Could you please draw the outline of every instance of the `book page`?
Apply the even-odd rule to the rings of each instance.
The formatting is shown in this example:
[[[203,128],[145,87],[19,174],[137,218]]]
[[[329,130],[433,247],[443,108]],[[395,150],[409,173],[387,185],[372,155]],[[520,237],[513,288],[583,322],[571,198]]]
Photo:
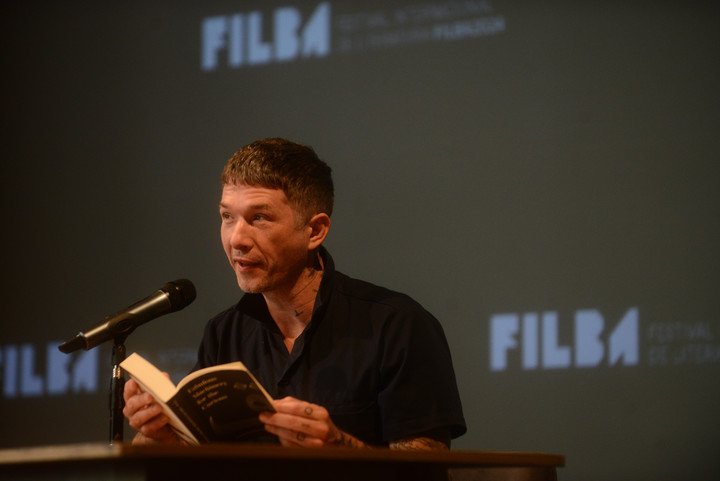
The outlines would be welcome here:
[[[175,386],[170,379],[152,364],[136,353],[134,353],[129,356],[120,364],[121,368],[130,374],[141,386],[144,391],[149,392],[162,402],[166,402],[172,397],[176,390]]]
[[[137,353],[133,353],[124,360],[120,365],[140,386],[143,391],[148,392],[159,402],[163,410],[170,420],[170,425],[182,439],[191,444],[198,444],[199,442],[195,435],[189,430],[176,414],[167,404],[175,393],[176,389],[171,380],[163,373],[152,364]]]

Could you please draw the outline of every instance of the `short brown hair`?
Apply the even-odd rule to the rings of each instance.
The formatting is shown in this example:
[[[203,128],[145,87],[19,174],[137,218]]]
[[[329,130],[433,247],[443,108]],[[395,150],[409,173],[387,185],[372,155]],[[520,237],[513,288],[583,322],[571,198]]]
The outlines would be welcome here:
[[[334,198],[334,190],[331,168],[319,158],[311,147],[280,138],[268,138],[253,142],[236,151],[225,164],[221,178],[223,185],[232,184],[242,184],[282,190],[288,199],[303,216],[306,222],[315,214],[320,213],[332,214]]]

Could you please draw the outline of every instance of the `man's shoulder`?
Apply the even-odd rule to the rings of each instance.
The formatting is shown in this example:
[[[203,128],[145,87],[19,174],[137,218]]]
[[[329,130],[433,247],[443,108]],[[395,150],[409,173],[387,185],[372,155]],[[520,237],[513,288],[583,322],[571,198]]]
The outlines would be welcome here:
[[[354,278],[340,272],[336,272],[334,286],[336,292],[347,299],[358,302],[385,306],[390,309],[399,310],[425,311],[421,304],[407,294],[360,279]]]

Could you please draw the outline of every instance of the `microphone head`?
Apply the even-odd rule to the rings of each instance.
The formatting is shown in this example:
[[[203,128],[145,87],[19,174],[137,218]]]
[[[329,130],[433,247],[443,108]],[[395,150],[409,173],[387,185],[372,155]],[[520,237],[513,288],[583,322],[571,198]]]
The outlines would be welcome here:
[[[171,313],[181,309],[182,309],[194,301],[196,297],[196,290],[192,282],[187,279],[179,279],[165,284],[161,289],[163,292],[167,293],[171,307]]]
[[[73,352],[77,350],[85,347],[85,337],[81,334],[79,334],[74,337],[58,346],[58,349],[62,352],[67,354]]]

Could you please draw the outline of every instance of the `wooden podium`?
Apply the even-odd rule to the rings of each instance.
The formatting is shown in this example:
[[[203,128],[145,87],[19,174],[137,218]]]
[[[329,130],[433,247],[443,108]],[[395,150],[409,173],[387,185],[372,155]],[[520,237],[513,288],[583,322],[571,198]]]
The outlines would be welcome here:
[[[450,451],[446,452],[397,451],[388,449],[358,450],[341,448],[325,449],[284,448],[279,446],[225,444],[194,446],[145,446],[90,444],[0,450],[0,480],[27,481],[75,480],[100,481],[206,481],[254,480],[311,481],[367,480],[372,481],[398,480],[517,481],[553,481],[557,479],[556,468],[564,465],[564,456],[539,453]]]

